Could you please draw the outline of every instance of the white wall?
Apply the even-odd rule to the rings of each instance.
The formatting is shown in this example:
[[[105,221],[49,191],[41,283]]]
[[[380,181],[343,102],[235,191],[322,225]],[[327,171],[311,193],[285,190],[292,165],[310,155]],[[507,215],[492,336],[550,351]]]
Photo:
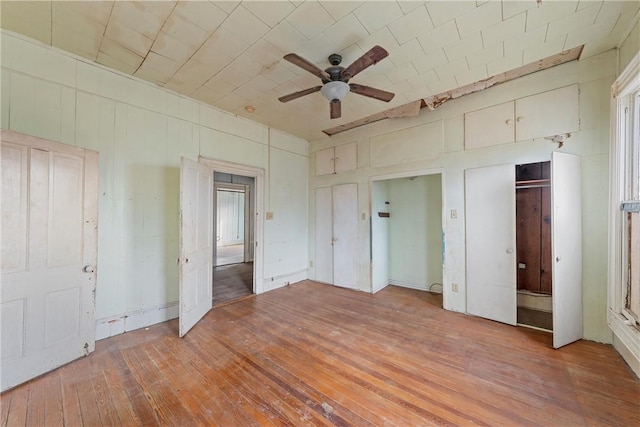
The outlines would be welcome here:
[[[2,128],[96,150],[100,156],[98,275],[96,310],[98,339],[177,316],[178,282],[178,238],[179,167],[181,155],[195,160],[201,156],[265,169],[265,208],[274,213],[274,220],[264,221],[264,265],[262,290],[269,290],[307,277],[308,171],[308,143],[303,140],[221,111],[28,39],[3,30],[2,34]]]
[[[372,292],[376,292],[383,288],[389,284],[389,222],[390,218],[378,216],[378,212],[386,213],[390,211],[390,204],[386,204],[389,200],[388,180],[381,181],[373,181],[371,187],[372,196],[371,237],[371,242],[373,243],[370,247],[371,254],[372,284]]]
[[[372,290],[369,251],[370,238],[369,225],[370,191],[361,191],[369,188],[372,177],[438,168],[443,171],[444,188],[443,196],[446,221],[444,225],[445,238],[444,307],[451,310],[465,312],[465,262],[464,169],[508,163],[512,164],[549,160],[551,152],[558,149],[557,145],[543,138],[468,151],[464,151],[464,113],[495,105],[577,83],[580,88],[580,130],[574,133],[565,143],[562,151],[581,155],[583,171],[583,280],[584,338],[611,343],[611,335],[606,322],[607,236],[607,200],[609,129],[609,100],[610,86],[616,77],[617,55],[615,49],[599,55],[559,66],[495,86],[484,91],[447,102],[433,111],[422,109],[418,117],[386,120],[375,123],[311,143],[310,184],[312,190],[318,187],[350,182],[359,183],[359,209],[360,213],[359,228],[360,289],[367,292]],[[327,176],[314,176],[314,154],[317,150],[353,141],[358,142],[358,170],[351,172]],[[310,244],[310,259],[315,259],[313,203],[311,199]],[[459,285],[460,292],[452,292],[452,282]],[[457,210],[457,218],[451,218],[451,209]],[[310,268],[310,277],[315,278],[315,271]],[[387,155],[390,147],[395,147],[391,155]],[[343,104],[343,108],[348,108],[348,102]]]
[[[390,283],[423,290],[429,290],[430,285],[434,283],[442,283],[442,262],[441,258],[442,214],[441,179],[438,174],[388,180],[390,207],[391,215],[389,219],[389,247]],[[441,291],[441,286],[434,287],[434,291]]]

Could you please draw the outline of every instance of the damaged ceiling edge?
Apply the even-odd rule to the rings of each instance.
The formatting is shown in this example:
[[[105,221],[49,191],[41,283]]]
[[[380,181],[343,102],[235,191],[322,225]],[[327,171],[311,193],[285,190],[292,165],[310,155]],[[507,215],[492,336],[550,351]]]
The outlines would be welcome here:
[[[415,101],[377,113],[355,121],[322,131],[329,136],[382,120],[390,118],[414,117],[419,114],[419,110],[426,107],[432,111],[448,101],[454,99],[490,88],[496,85],[563,64],[580,58],[584,45],[576,47],[522,66],[458,88]]]

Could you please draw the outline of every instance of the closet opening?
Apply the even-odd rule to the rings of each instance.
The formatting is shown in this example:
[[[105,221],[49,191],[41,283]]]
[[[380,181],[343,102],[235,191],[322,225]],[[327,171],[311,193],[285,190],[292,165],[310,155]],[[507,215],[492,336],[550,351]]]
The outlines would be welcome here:
[[[374,178],[371,182],[371,270],[372,292],[377,292],[389,285],[404,287],[426,291],[424,296],[431,304],[443,307],[443,181],[441,172],[434,170],[399,174]]]
[[[516,165],[515,175],[516,207],[516,244],[517,266],[517,324],[553,331],[552,279],[552,217],[551,194],[551,161]]]

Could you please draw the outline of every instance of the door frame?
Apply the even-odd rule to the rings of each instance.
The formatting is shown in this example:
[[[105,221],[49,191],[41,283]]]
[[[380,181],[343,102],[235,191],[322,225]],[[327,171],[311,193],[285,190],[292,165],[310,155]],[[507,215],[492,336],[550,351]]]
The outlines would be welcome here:
[[[260,294],[264,292],[263,268],[264,262],[264,218],[263,214],[264,210],[264,196],[265,170],[260,168],[199,156],[198,161],[211,169],[211,173],[218,172],[249,177],[253,177],[255,181],[255,199],[254,239],[255,241],[253,267],[253,293]],[[215,247],[215,231],[211,237]]]
[[[371,176],[369,179],[369,192],[368,196],[369,208],[369,243],[370,253],[369,274],[370,286],[373,287],[373,266],[371,258],[373,243],[373,237],[371,231],[371,222],[374,214],[373,197],[373,182],[385,181],[404,178],[417,177],[440,174],[441,178],[441,198],[442,202],[441,211],[441,223],[443,240],[442,241],[442,265],[443,287],[442,293],[443,297],[443,308],[448,309],[448,302],[449,298],[446,283],[449,283],[448,272],[445,255],[446,251],[446,208],[447,204],[446,193],[446,177],[445,168],[434,168],[420,169],[380,175]]]

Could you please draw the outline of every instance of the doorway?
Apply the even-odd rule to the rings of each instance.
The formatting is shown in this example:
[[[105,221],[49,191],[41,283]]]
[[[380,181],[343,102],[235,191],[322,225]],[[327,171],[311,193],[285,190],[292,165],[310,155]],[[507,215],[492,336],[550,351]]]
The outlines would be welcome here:
[[[212,286],[213,306],[221,305],[230,301],[245,297],[254,293],[253,272],[253,247],[255,227],[252,220],[255,216],[255,181],[253,177],[214,171],[214,208],[215,242],[213,256],[213,273]]]
[[[552,289],[552,249],[551,240],[552,236],[551,211],[551,161],[515,165],[516,187],[516,245],[517,267],[517,323],[522,325],[531,326],[551,331],[553,330]]]
[[[373,179],[371,185],[371,265],[372,291],[376,292],[389,285],[400,286],[427,291],[438,306],[443,307],[443,183],[441,171],[425,171],[409,175],[393,175]]]

